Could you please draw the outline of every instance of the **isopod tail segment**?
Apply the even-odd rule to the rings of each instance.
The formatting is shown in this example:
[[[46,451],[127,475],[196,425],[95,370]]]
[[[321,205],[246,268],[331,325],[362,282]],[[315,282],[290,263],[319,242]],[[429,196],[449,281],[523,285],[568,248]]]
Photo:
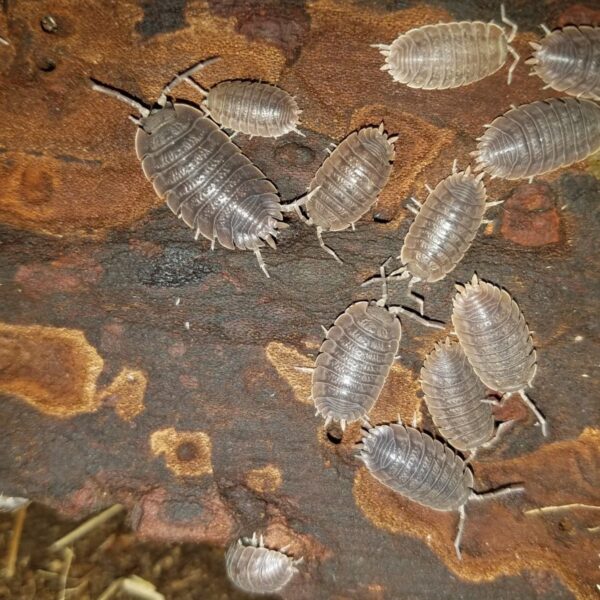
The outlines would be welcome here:
[[[513,73],[520,59],[520,56],[512,46],[511,43],[515,38],[518,31],[518,25],[507,17],[504,4],[501,4],[501,19],[503,23],[511,27],[510,33],[506,36],[507,42],[507,51],[513,56],[514,60],[508,70],[507,83],[511,85]]]
[[[470,502],[481,502],[517,493],[523,492],[525,488],[519,485],[508,485],[497,489],[484,492],[477,492],[473,490],[465,503],[458,508],[459,518],[457,529],[457,533],[454,542],[454,546],[458,560],[462,560],[460,548],[466,520],[466,504]]]

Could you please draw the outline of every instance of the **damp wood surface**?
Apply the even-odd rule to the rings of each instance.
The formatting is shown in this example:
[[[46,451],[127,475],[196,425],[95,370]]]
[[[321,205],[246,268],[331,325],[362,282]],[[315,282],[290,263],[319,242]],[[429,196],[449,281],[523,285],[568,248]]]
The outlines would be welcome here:
[[[141,540],[210,544],[220,552],[237,537],[261,531],[270,547],[290,545],[289,554],[306,560],[282,596],[289,599],[506,598],[593,598],[600,579],[600,412],[598,408],[600,159],[597,155],[528,183],[486,179],[489,200],[506,200],[486,216],[497,220],[481,229],[460,265],[443,281],[414,288],[425,296],[427,314],[448,324],[445,332],[426,329],[404,317],[400,355],[370,416],[375,425],[422,412],[421,427],[432,432],[417,380],[424,357],[448,334],[454,285],[477,275],[509,290],[533,331],[539,366],[531,396],[549,421],[550,435],[546,439],[516,396],[496,416],[517,422],[494,451],[482,452],[473,466],[477,491],[519,482],[527,489],[520,498],[469,507],[460,563],[452,545],[456,517],[417,506],[377,484],[353,457],[360,433],[358,424],[326,432],[309,401],[311,376],[293,369],[314,364],[323,333],[352,302],[380,297],[378,287],[359,287],[387,257],[397,256],[414,215],[405,208],[410,195],[425,200],[425,182],[432,186],[451,173],[454,158],[463,169],[485,125],[514,105],[556,96],[520,62],[508,87],[506,66],[480,82],[456,90],[423,91],[397,84],[380,68],[384,59],[370,44],[393,42],[398,33],[430,23],[469,19],[500,22],[499,2],[357,2],[187,1],[94,2],[75,9],[67,0],[13,0],[0,7],[0,33],[11,45],[0,47],[0,339],[1,493],[30,498],[57,509],[64,517],[80,519],[118,502],[127,508],[127,520]],[[319,248],[314,230],[289,215],[276,249],[262,252],[272,278],[266,280],[251,253],[228,251],[194,237],[154,194],[136,158],[129,108],[90,90],[90,76],[151,102],[170,78],[201,58],[223,57],[197,76],[205,88],[228,79],[249,79],[276,84],[297,98],[305,138],[293,133],[277,139],[235,137],[243,152],[277,185],[284,203],[302,194],[327,154],[326,148],[359,127],[384,124],[389,135],[399,135],[392,175],[377,204],[351,230],[323,235],[345,263],[341,266]],[[514,45],[524,60],[530,55],[528,43],[542,36],[538,25],[600,24],[597,3],[506,1],[507,14],[521,26]],[[390,285],[390,304],[406,303],[404,283]],[[176,96],[196,103],[201,99],[183,85]]]

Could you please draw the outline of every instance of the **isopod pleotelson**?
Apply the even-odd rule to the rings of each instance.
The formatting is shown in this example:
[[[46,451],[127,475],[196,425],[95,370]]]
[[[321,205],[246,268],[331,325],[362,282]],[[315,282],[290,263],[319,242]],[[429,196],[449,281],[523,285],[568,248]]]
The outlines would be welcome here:
[[[546,35],[539,43],[535,42],[530,43],[534,50],[533,57],[527,60],[526,64],[533,65],[532,73],[538,76],[546,83],[546,87],[575,96],[595,100],[600,100],[600,27],[582,26],[569,26],[552,31],[542,26]]]
[[[480,281],[475,274],[470,283],[457,287],[459,291],[453,301],[452,321],[459,341],[472,367],[483,383],[490,389],[504,394],[503,400],[518,392],[523,401],[535,415],[541,427],[544,436],[548,434],[546,420],[525,393],[525,389],[531,386],[537,370],[536,354],[530,332],[523,316],[517,304],[505,290],[486,282]]]
[[[300,217],[309,225],[315,225],[320,245],[337,260],[341,262],[335,252],[325,244],[322,238],[322,231],[339,231],[352,227],[374,204],[389,178],[394,157],[394,146],[397,136],[387,137],[382,124],[378,127],[365,127],[345,138],[331,153],[318,170],[309,187],[306,199],[296,201],[299,205],[303,203],[308,214],[308,220],[298,211]]]
[[[249,160],[220,128],[199,110],[189,105],[170,101],[168,95],[175,86],[189,79],[190,75],[213,61],[213,59],[200,63],[173,79],[162,91],[155,107],[149,109],[141,103],[109,87],[94,83],[93,89],[116,98],[137,109],[142,118],[134,119],[138,126],[135,143],[137,156],[141,161],[144,174],[151,181],[158,196],[164,199],[171,210],[196,232],[196,239],[201,235],[212,241],[213,248],[216,241],[228,249],[250,250],[254,252],[263,271],[268,275],[260,250],[266,243],[274,248],[278,230],[286,225],[282,221],[282,211],[293,210],[295,206],[282,207],[275,187],[255,165]]]
[[[364,463],[371,474],[384,485],[418,503],[438,511],[459,511],[458,529],[454,544],[458,556],[460,559],[460,544],[466,515],[465,506],[469,500],[483,500],[518,491],[522,491],[522,487],[509,486],[498,490],[479,494],[473,490],[473,474],[463,459],[450,448],[426,434],[398,423],[369,428],[363,438],[358,456]]]
[[[226,554],[226,571],[232,582],[241,589],[247,592],[257,594],[269,594],[277,592],[283,589],[298,571],[295,565],[299,564],[303,559],[295,560],[285,554],[284,549],[280,551],[265,548],[262,536],[258,540],[255,533],[251,539],[242,538],[233,543],[229,548]]]
[[[343,430],[347,424],[365,417],[373,407],[379,396],[398,351],[401,337],[401,324],[396,314],[403,313],[418,319],[425,326],[436,327],[440,325],[413,315],[401,307],[386,307],[385,271],[382,265],[384,291],[381,299],[376,302],[357,302],[348,307],[336,320],[327,333],[312,371],[312,395],[317,415],[322,415],[326,420],[326,426],[332,421],[339,421]]]
[[[590,101],[571,98],[553,98],[543,101],[539,101],[513,108],[493,121],[479,140],[477,151],[473,153],[477,162],[476,171],[482,170],[492,176],[512,180],[533,177],[580,161],[600,149],[600,107]]]
[[[421,372],[421,383],[427,407],[439,432],[457,450],[473,450],[489,442],[494,434],[494,418],[490,404],[486,402],[487,390],[469,363],[460,345],[447,339],[438,345],[425,359]]]
[[[374,45],[385,56],[385,63],[381,70],[388,70],[394,80],[414,88],[433,90],[439,90],[464,86],[480,80],[499,70],[506,63],[508,52],[515,58],[508,72],[508,83],[511,82],[513,72],[519,60],[519,56],[510,44],[516,35],[517,25],[508,19],[502,6],[502,21],[513,29],[508,36],[504,29],[492,22],[471,21],[443,23],[415,28],[401,35],[390,45],[378,44]]]
[[[297,129],[301,112],[294,97],[278,87],[266,83],[247,81],[227,81],[218,84],[208,90],[200,89],[206,96],[204,105],[211,117],[225,128],[253,136],[272,137],[278,137],[291,132],[301,133]]]

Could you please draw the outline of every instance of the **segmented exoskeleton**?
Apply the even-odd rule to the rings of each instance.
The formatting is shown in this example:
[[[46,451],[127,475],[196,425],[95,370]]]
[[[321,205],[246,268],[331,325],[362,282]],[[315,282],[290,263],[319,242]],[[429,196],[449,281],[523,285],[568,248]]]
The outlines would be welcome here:
[[[259,539],[254,533],[251,539],[243,538],[236,541],[229,548],[226,554],[226,572],[233,583],[244,591],[256,594],[268,594],[278,592],[284,588],[298,571],[296,565],[300,563],[302,559],[295,560],[285,554],[285,548],[280,551],[265,548],[262,534]]]
[[[152,183],[158,196],[164,199],[171,210],[196,232],[196,239],[201,235],[212,241],[212,249],[217,241],[228,249],[253,250],[265,275],[269,276],[259,249],[267,244],[274,248],[278,230],[286,226],[282,221],[282,212],[296,209],[294,205],[282,206],[276,188],[215,123],[197,109],[189,105],[170,101],[168,95],[175,86],[189,79],[190,75],[216,60],[211,58],[198,64],[173,79],[163,90],[154,108],[150,109],[132,98],[109,87],[94,82],[92,88],[122,101],[137,109],[142,117],[134,120],[138,126],[135,143],[137,156],[141,160],[144,173]]]
[[[473,474],[463,459],[450,448],[426,434],[400,423],[368,428],[359,447],[358,458],[363,461],[370,473],[384,485],[418,503],[439,511],[459,511],[458,529],[454,544],[458,557],[461,558],[460,545],[466,516],[465,505],[469,500],[482,500],[522,490],[524,488],[512,486],[484,493],[478,493],[473,490]]]
[[[385,65],[380,69],[388,71],[394,80],[414,88],[437,90],[460,87],[480,80],[499,70],[506,62],[508,53],[512,54],[515,59],[508,72],[508,84],[512,79],[512,74],[519,60],[519,56],[510,44],[518,31],[517,25],[508,19],[502,4],[501,9],[502,22],[513,28],[508,36],[504,29],[492,22],[469,21],[435,24],[413,29],[399,36],[391,45],[377,44],[372,46],[378,48],[385,57]]]
[[[532,73],[540,77],[546,84],[545,89],[549,88],[582,98],[600,100],[600,27],[585,26],[567,26],[561,29],[550,31],[546,26],[542,25],[542,29],[546,35],[538,42],[529,42],[534,49],[533,57],[527,60],[526,64],[533,65]]]
[[[536,176],[580,161],[600,149],[600,107],[591,101],[572,98],[552,98],[513,108],[494,120],[478,140],[477,151],[472,153],[476,158],[477,164],[475,171],[483,170],[493,178],[498,177],[511,180],[526,178],[531,180]]]
[[[525,392],[526,388],[531,386],[537,370],[536,353],[528,326],[517,304],[506,291],[494,285],[480,280],[475,274],[470,283],[457,287],[459,291],[454,298],[452,319],[457,337],[474,371],[488,388],[504,394],[503,400],[518,392],[524,403],[532,410],[541,426],[543,436],[548,435],[547,422]]]

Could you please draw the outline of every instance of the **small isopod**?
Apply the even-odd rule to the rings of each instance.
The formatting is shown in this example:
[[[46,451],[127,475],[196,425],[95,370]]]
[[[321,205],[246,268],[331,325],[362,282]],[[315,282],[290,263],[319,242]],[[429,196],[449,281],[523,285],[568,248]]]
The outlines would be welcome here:
[[[432,283],[441,280],[457,266],[469,248],[481,224],[491,222],[483,218],[487,209],[502,202],[486,202],[486,189],[482,181],[483,174],[473,175],[469,166],[465,171],[457,172],[456,161],[454,161],[452,174],[445,178],[433,189],[427,186],[429,193],[423,205],[415,198],[410,198],[414,204],[408,207],[416,216],[406,236],[399,257],[403,266],[389,275],[388,279],[409,279],[408,291],[416,300],[423,315],[423,298],[411,292],[414,283],[423,282]],[[376,277],[367,281],[363,286],[379,280]]]
[[[388,181],[392,168],[392,162],[394,158],[394,146],[397,136],[388,137],[382,124],[378,127],[366,127],[350,134],[332,151],[318,170],[309,186],[307,196],[296,201],[297,206],[304,205],[308,219],[297,209],[300,218],[307,224],[315,226],[319,244],[338,261],[342,262],[334,251],[325,244],[322,237],[323,231],[340,231],[352,227],[376,202],[380,193]]]
[[[295,560],[285,554],[286,547],[280,551],[265,548],[262,535],[258,539],[255,533],[251,539],[243,538],[232,544],[226,552],[226,571],[232,582],[241,589],[247,592],[257,594],[268,594],[277,592],[283,589],[298,571],[296,565],[300,563],[302,559]]]
[[[540,424],[544,437],[548,434],[546,420],[525,392],[526,387],[531,387],[537,368],[536,353],[530,332],[523,315],[516,303],[506,291],[494,285],[480,280],[475,274],[471,281],[463,286],[457,286],[458,292],[453,301],[452,321],[459,341],[472,367],[483,383],[490,389],[504,394],[501,402],[515,393],[519,393],[523,401],[535,415]]]
[[[403,313],[416,319],[425,326],[440,328],[440,324],[419,317],[399,306],[386,307],[387,291],[384,268],[382,264],[381,275],[383,283],[383,297],[375,302],[362,301],[352,304],[335,320],[334,324],[326,333],[326,338],[321,346],[314,369],[308,369],[312,374],[312,398],[316,408],[316,414],[326,418],[325,427],[333,421],[339,421],[344,431],[346,424],[365,417],[377,401],[398,352],[401,336],[401,323],[396,315]]]
[[[211,240],[213,249],[216,242],[229,249],[253,250],[265,276],[269,275],[259,249],[267,244],[274,249],[278,230],[287,226],[282,222],[282,212],[295,210],[294,203],[282,207],[276,188],[215,123],[199,110],[187,104],[170,101],[168,95],[174,87],[188,80],[193,73],[217,59],[210,59],[199,63],[173,79],[163,90],[152,110],[122,92],[94,82],[92,88],[124,102],[135,108],[142,117],[133,119],[138,126],[135,142],[137,154],[147,179],[151,181],[158,196],[164,198],[169,208],[191,228],[195,229],[196,240],[201,235]]]
[[[519,56],[511,45],[518,29],[517,25],[507,18],[503,5],[501,5],[501,21],[513,28],[508,36],[503,28],[492,22],[470,21],[443,23],[415,28],[399,36],[391,45],[377,44],[372,46],[379,49],[385,58],[385,63],[381,70],[388,70],[394,80],[414,88],[433,90],[439,90],[459,87],[476,82],[496,72],[506,63],[508,52],[515,58],[508,72],[508,84],[512,79],[512,74],[519,60]]]
[[[455,448],[462,451],[470,450],[469,461],[472,461],[480,448],[490,448],[498,442],[502,434],[514,422],[508,421],[501,423],[495,434],[495,422],[491,407],[495,402],[489,399],[487,390],[471,366],[459,343],[446,338],[444,342],[436,344],[435,348],[425,359],[420,375],[426,405],[440,434]]]
[[[457,533],[454,543],[457,555],[461,559],[460,546],[466,516],[465,505],[469,500],[484,500],[524,490],[518,486],[508,486],[497,490],[481,493],[473,491],[473,474],[463,459],[454,451],[428,435],[399,423],[368,428],[360,444],[358,458],[363,461],[370,473],[382,484],[420,504],[438,511],[459,511],[459,520]]]
[[[600,149],[600,107],[591,101],[572,98],[553,98],[543,101],[539,101],[513,108],[495,119],[487,128],[483,136],[478,139],[477,151],[472,153],[478,162],[475,171],[483,170],[491,176],[512,180],[526,178],[532,179],[536,176],[580,161]]]
[[[600,100],[600,27],[584,26],[569,26],[552,31],[543,25],[542,27],[546,35],[539,43],[533,42],[529,43],[535,50],[532,57],[525,62],[533,66],[532,73],[538,76],[547,84],[544,89],[551,88],[581,98]]]

